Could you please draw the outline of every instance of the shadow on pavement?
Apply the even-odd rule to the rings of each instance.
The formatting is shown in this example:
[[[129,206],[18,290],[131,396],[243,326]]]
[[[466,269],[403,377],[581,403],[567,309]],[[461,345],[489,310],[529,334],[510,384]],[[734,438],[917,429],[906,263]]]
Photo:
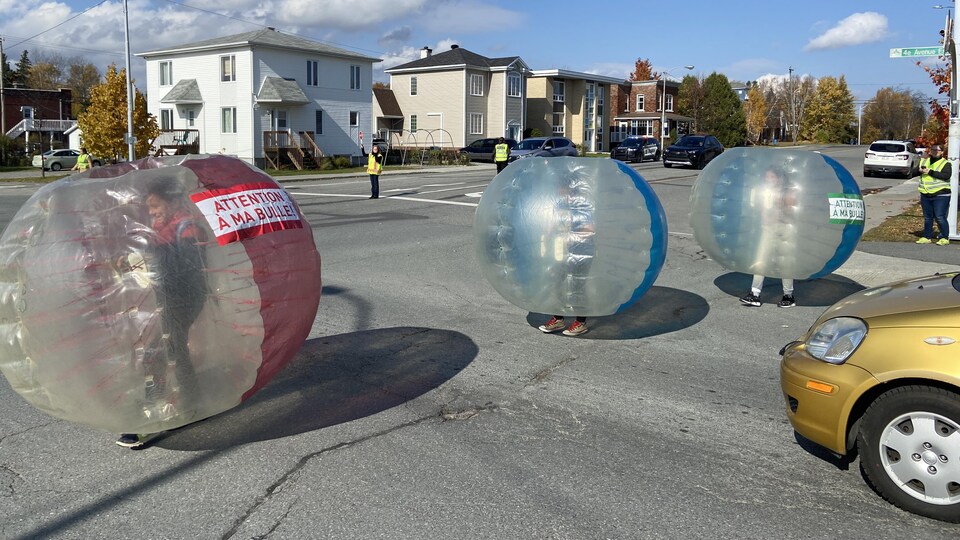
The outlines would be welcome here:
[[[612,340],[637,339],[674,332],[692,326],[705,318],[710,309],[705,299],[695,294],[677,289],[654,286],[632,306],[624,312],[608,316],[588,318],[587,325],[590,331],[577,339]],[[527,314],[527,322],[535,328],[544,323],[550,318],[549,314],[531,313]],[[575,318],[569,317],[567,322],[571,324]]]
[[[826,277],[812,280],[799,280],[795,282],[794,294],[798,306],[818,306],[827,307],[852,294],[867,288],[843,276],[832,274]],[[752,276],[747,274],[736,272],[731,272],[715,278],[714,284],[723,292],[733,296],[732,300],[736,301],[750,291]],[[760,296],[763,303],[775,305],[779,302],[783,294],[782,283],[779,278],[766,278]]]
[[[418,327],[398,327],[345,334],[308,340],[290,364],[265,387],[240,406],[208,419],[170,432],[152,444],[165,449],[189,451],[223,449],[252,442],[279,438],[319,429],[372,415],[408,401],[437,387],[457,374],[476,358],[479,349],[471,339],[459,332]]]

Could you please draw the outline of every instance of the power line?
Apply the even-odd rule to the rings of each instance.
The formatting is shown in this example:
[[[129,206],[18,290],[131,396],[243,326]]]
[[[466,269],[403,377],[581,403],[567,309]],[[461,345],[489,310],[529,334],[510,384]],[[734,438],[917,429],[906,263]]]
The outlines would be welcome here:
[[[67,19],[57,24],[52,27],[42,31],[11,46],[11,48],[15,47],[27,41],[29,41],[45,33],[55,29],[85,14],[89,11],[104,4],[108,0],[103,0],[95,5],[90,7],[74,16]]]

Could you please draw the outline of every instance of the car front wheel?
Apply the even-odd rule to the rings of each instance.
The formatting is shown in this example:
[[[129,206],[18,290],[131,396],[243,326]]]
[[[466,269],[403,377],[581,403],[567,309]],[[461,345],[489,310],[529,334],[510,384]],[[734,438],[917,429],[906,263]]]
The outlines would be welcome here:
[[[870,483],[886,500],[903,509],[920,515],[960,524],[960,394],[943,389],[925,386],[906,386],[894,389],[882,395],[871,404],[863,416],[858,436],[858,445],[861,458],[861,469]]]
[[[50,170],[55,171],[60,171],[62,167],[61,163],[55,162],[50,165]]]

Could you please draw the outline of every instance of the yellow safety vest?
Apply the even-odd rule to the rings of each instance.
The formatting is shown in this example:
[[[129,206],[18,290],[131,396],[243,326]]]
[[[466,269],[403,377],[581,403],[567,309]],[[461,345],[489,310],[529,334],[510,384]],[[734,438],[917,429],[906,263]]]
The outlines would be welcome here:
[[[90,168],[89,154],[83,153],[78,156],[77,161],[78,170],[85,170]]]
[[[500,143],[495,146],[494,160],[498,162],[503,161],[507,161],[509,152],[509,146],[505,143]]]
[[[932,194],[949,188],[950,184],[949,180],[942,180],[926,174],[922,174],[920,178],[919,187],[920,194]],[[940,172],[948,162],[948,159],[941,158],[931,166],[929,158],[923,158],[921,161],[921,169],[925,166],[934,171]]]
[[[381,154],[375,154],[371,152],[368,156],[368,163],[367,170],[368,174],[375,175],[380,175],[382,170],[382,163],[377,162],[376,157]]]

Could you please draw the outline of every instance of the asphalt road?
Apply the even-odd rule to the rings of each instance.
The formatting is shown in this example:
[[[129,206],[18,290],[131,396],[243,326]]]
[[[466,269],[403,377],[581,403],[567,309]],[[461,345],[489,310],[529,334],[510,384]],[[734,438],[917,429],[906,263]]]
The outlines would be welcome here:
[[[382,176],[380,200],[370,200],[366,178],[328,179],[287,184],[311,223],[323,261],[323,295],[311,335],[289,368],[241,407],[170,433],[148,449],[133,452],[113,445],[115,436],[54,418],[32,407],[0,381],[0,538],[431,538],[526,538],[549,539],[638,538],[958,538],[960,527],[910,515],[886,503],[867,486],[856,468],[797,441],[786,419],[778,381],[778,348],[803,333],[824,308],[848,294],[917,268],[913,261],[858,252],[845,267],[825,279],[797,284],[797,308],[743,308],[736,299],[749,288],[749,276],[727,271],[705,256],[691,237],[685,207],[697,171],[637,165],[664,203],[670,229],[667,263],[651,291],[623,315],[590,319],[591,332],[578,339],[543,334],[535,328],[548,317],[522,311],[501,298],[476,270],[471,222],[478,196],[495,173],[492,165],[418,174]],[[0,188],[0,215],[5,223],[35,187]],[[824,148],[856,174],[862,158],[862,147]],[[899,179],[867,179],[862,187],[898,185]],[[763,290],[766,301],[779,299],[778,282]]]

